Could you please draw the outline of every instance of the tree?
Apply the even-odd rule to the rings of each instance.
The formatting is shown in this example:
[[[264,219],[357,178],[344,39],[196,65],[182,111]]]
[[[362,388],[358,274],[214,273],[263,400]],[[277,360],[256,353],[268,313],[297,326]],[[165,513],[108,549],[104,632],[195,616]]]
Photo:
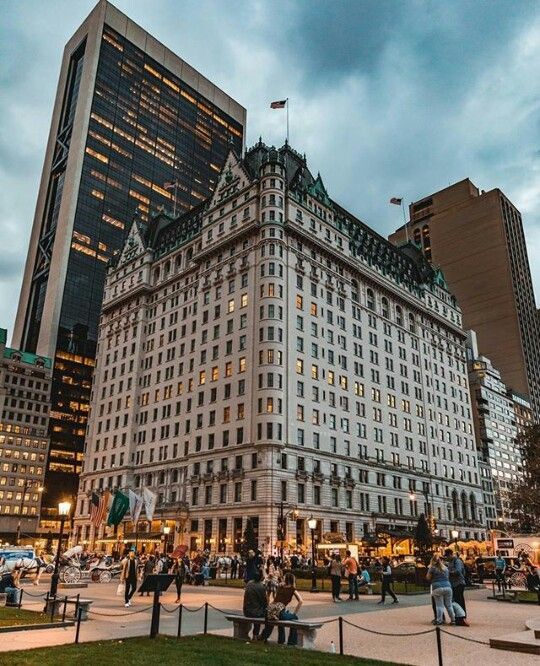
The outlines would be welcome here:
[[[509,493],[509,499],[510,507],[518,529],[526,533],[532,533],[540,528],[540,424],[535,424],[525,429],[517,438],[516,445],[521,453],[523,464],[522,478],[513,485]]]
[[[415,531],[414,542],[419,551],[421,556],[424,556],[431,551],[433,544],[433,539],[431,529],[423,512],[419,517]]]
[[[244,531],[243,538],[240,551],[243,557],[247,557],[249,550],[257,551],[258,547],[258,542],[254,530],[252,522],[249,517],[246,522],[246,526]]]

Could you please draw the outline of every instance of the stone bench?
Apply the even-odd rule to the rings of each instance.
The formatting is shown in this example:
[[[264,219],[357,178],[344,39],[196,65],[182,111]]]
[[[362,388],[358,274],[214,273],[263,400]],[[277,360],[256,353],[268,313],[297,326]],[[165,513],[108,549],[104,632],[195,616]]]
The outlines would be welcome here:
[[[314,649],[317,630],[321,628],[324,623],[320,622],[310,622],[298,620],[296,621],[268,621],[264,618],[252,618],[239,615],[226,615],[225,618],[229,621],[233,622],[233,637],[243,640],[249,640],[249,632],[253,623],[275,627],[296,628],[298,633],[298,646],[307,649]]]
[[[360,594],[373,595],[373,591],[374,583],[371,582],[364,585],[359,586],[358,590]]]
[[[53,612],[54,615],[60,615],[63,611],[63,607],[65,602],[69,607],[73,606],[73,617],[77,619],[77,597],[69,597],[66,602],[65,598],[60,597],[56,599],[48,599],[46,605],[45,612],[49,613]],[[93,600],[89,599],[81,599],[78,600],[78,607],[81,608],[81,620],[85,622],[88,618],[88,613]],[[54,606],[54,611],[52,611],[52,606]]]

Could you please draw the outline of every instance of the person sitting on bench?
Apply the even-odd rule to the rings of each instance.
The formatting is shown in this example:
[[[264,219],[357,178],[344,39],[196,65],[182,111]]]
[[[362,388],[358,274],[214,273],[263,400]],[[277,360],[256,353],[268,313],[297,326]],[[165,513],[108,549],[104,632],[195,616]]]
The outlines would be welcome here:
[[[371,582],[371,578],[368,570],[365,564],[361,565],[361,570],[359,576],[358,587],[368,586]]]
[[[302,598],[296,589],[294,575],[290,572],[285,574],[283,584],[278,587],[273,602],[268,605],[267,614],[267,619],[271,621],[282,620],[280,621],[298,620],[298,612],[303,602]],[[298,639],[297,628],[291,627],[289,632],[288,645],[292,646],[297,645]],[[259,639],[266,641],[270,636],[273,630],[273,626],[267,623]],[[278,644],[285,644],[285,628],[278,625]],[[296,598],[297,604],[293,613],[286,608],[293,598]]]

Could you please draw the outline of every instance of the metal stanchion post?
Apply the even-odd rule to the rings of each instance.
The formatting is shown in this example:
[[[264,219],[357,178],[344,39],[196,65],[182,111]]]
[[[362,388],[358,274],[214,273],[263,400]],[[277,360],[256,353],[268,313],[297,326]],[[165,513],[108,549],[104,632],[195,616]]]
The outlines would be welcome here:
[[[79,592],[76,596],[75,610],[74,614],[75,618],[77,617],[79,608],[80,606],[80,594]]]
[[[339,654],[342,655],[344,654],[343,635],[343,617],[339,616],[338,620],[339,628]]]
[[[52,596],[52,603],[51,601],[51,597],[49,597],[49,601],[51,604],[51,619],[50,617],[51,623],[54,621],[54,616],[56,608],[57,599],[55,595],[53,598]]]
[[[80,628],[82,616],[82,607],[77,607],[77,611],[76,616],[77,622],[76,626],[75,643],[78,644],[79,642]]]
[[[49,592],[48,590],[46,596],[45,600],[45,604],[43,612],[47,612],[47,608],[49,599]]]
[[[150,638],[156,638],[159,632],[160,615],[160,611],[161,605],[159,600],[159,596],[160,592],[157,588],[154,592],[153,604],[152,613],[150,633]]]
[[[207,634],[208,620],[208,602],[205,602],[204,611],[204,632],[205,636]]]
[[[20,591],[18,607],[20,610],[22,605],[22,600],[24,592],[24,591],[21,587]]]
[[[66,594],[64,601],[63,611],[62,618],[62,622],[65,622],[66,612],[67,608],[67,604],[68,598]]]
[[[438,657],[438,666],[443,666],[442,646],[441,635],[441,629],[437,625],[436,630],[437,647]]]
[[[177,630],[177,638],[181,638],[182,619],[182,615],[183,607],[182,603],[179,607],[178,627]]]

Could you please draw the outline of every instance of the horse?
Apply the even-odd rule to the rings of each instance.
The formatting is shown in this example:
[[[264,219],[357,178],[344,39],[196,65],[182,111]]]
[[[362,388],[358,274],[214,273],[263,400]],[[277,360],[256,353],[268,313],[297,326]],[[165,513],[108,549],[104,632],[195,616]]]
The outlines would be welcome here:
[[[50,566],[40,558],[33,558],[21,557],[16,561],[14,569],[15,571],[19,572],[21,580],[25,576],[35,574],[35,578],[33,582],[34,585],[38,585],[42,574]]]

